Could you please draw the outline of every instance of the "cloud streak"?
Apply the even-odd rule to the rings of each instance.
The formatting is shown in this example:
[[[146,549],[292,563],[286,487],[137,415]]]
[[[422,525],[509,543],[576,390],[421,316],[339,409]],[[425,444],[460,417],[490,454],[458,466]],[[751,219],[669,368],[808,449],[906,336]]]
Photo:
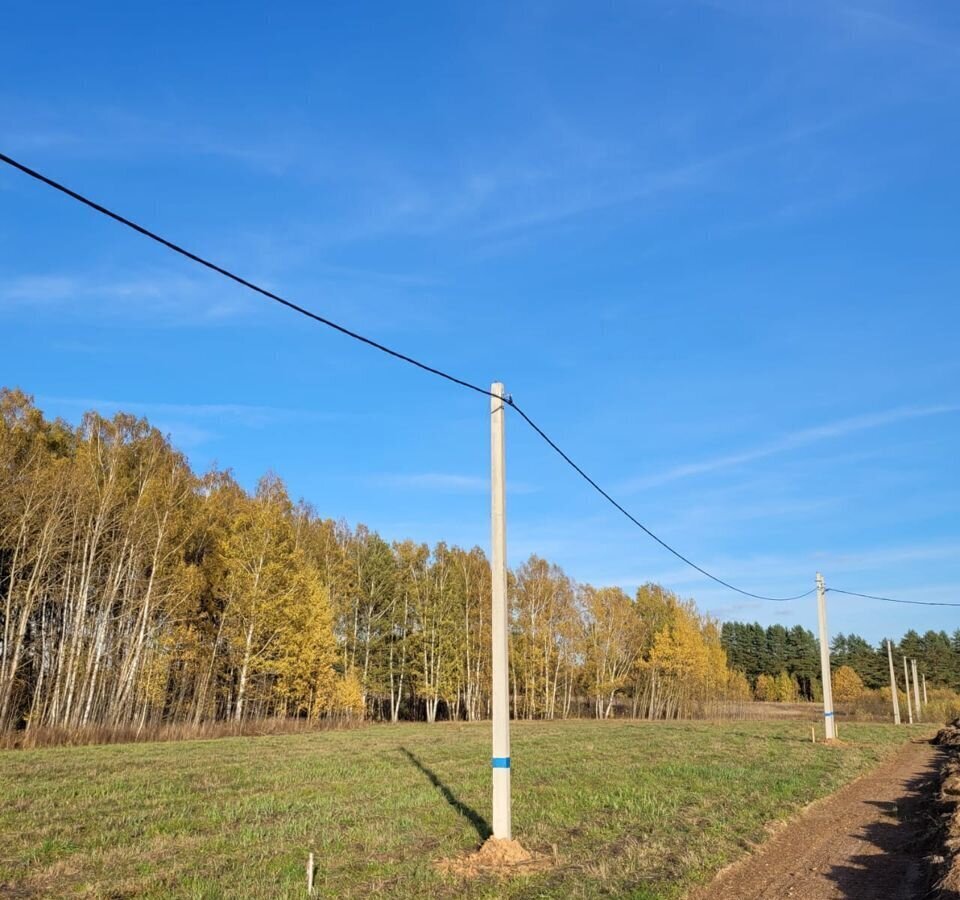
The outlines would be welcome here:
[[[960,405],[954,404],[925,406],[902,407],[877,413],[861,415],[797,431],[770,442],[739,452],[697,462],[683,464],[657,473],[632,479],[622,484],[621,489],[627,491],[637,491],[660,486],[675,481],[730,468],[827,440],[838,438],[863,431],[886,426],[902,421],[960,412]]]
[[[489,478],[480,476],[441,472],[422,472],[420,473],[402,473],[377,475],[370,479],[371,483],[380,486],[406,490],[420,490],[453,493],[475,493],[488,492],[490,488]],[[508,484],[508,493],[532,493],[537,489],[532,486],[521,482],[512,482]]]
[[[197,278],[176,276],[165,272],[128,279],[102,279],[92,275],[56,274],[27,274],[0,282],[0,308],[11,312],[26,311],[33,313],[63,313],[68,310],[78,315],[105,314],[118,319],[135,319],[168,324],[210,324],[240,315],[250,309],[249,299],[236,292],[224,293],[221,285]]]
[[[844,120],[833,115],[798,126],[790,124],[715,147],[708,143],[664,154],[660,142],[581,133],[574,127],[550,117],[533,121],[525,138],[506,157],[499,143],[423,175],[419,167],[317,130],[268,129],[269,134],[253,136],[199,124],[167,121],[93,107],[71,129],[62,125],[72,114],[52,109],[45,117],[59,123],[56,129],[43,124],[8,137],[11,145],[30,152],[38,147],[103,159],[187,154],[235,163],[308,190],[321,186],[350,184],[351,191],[324,202],[324,214],[306,227],[312,252],[319,243],[337,245],[392,236],[458,237],[496,247],[512,236],[523,235],[620,207],[645,208],[656,199],[689,193],[715,178],[720,170],[814,137]],[[660,112],[658,135],[671,128],[672,109]],[[16,110],[21,119],[30,112]]]
[[[490,484],[486,479],[476,476],[436,472],[384,475],[374,478],[375,482],[385,486],[408,489],[419,489],[455,492],[477,492],[487,490]]]
[[[313,421],[324,422],[343,419],[344,416],[293,408],[231,403],[175,403],[131,400],[119,400],[55,396],[45,396],[36,398],[41,405],[80,410],[95,410],[106,416],[118,410],[157,419],[175,418],[220,423],[227,421],[249,428],[263,428],[277,424]]]

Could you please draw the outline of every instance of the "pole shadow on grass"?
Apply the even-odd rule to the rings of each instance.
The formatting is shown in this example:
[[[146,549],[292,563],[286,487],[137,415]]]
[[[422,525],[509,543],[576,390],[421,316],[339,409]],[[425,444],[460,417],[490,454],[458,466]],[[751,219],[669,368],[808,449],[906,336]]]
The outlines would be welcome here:
[[[416,755],[404,746],[400,746],[401,752],[410,760],[412,764],[426,776],[433,786],[437,788],[449,805],[459,814],[468,820],[475,829],[482,841],[491,836],[492,830],[488,822],[478,812],[458,798],[446,784],[437,776],[435,772],[421,762]]]

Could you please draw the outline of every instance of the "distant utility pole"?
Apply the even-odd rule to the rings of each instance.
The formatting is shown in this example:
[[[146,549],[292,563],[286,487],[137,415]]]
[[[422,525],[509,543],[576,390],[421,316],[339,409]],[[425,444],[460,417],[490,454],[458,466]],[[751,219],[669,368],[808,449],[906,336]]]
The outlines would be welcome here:
[[[900,725],[901,723],[897,685],[895,675],[892,652],[892,646],[890,640],[887,640],[888,658],[890,679],[894,721],[895,725]]]
[[[925,707],[928,703],[926,686],[925,673],[921,675],[922,681],[922,685],[923,701]]]
[[[905,691],[907,700],[909,724],[913,725],[913,716],[910,692],[910,683],[908,665],[906,657],[904,657],[903,660],[905,679]]]
[[[506,527],[504,406],[506,394],[502,383],[493,383],[491,387],[491,497],[492,643],[492,764],[493,802],[492,829],[494,838],[511,840],[511,783],[510,760],[508,661],[508,627],[506,560]]]
[[[914,658],[911,662],[911,666],[913,678],[913,682],[915,706],[918,721],[920,720],[922,711],[920,700],[919,687],[917,669],[917,662]]]
[[[823,696],[825,739],[829,740],[836,737],[830,665],[830,650],[828,640],[825,595],[825,584],[822,574],[818,572],[816,576],[819,627]]]

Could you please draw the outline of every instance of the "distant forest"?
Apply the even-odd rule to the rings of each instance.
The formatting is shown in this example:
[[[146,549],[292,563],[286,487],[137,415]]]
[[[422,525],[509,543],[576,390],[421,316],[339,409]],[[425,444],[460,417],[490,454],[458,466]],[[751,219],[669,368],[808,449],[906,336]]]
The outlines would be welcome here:
[[[375,530],[320,515],[308,504],[291,500],[281,479],[267,474],[250,493],[226,471],[194,472],[183,455],[146,420],[120,413],[109,419],[88,411],[78,425],[46,419],[26,393],[0,389],[0,734],[43,729],[144,729],[272,719],[480,719],[490,712],[490,568],[483,549],[385,540]],[[819,697],[819,656],[813,634],[801,628],[716,622],[687,600],[651,583],[630,594],[617,587],[578,584],[553,563],[533,555],[508,572],[511,713],[517,718],[610,717],[667,718],[727,714],[744,701]],[[898,648],[919,659],[928,679],[952,686],[960,684],[960,635],[908,634]],[[854,635],[835,640],[834,666],[851,665],[868,687],[886,684],[885,656]]]
[[[759,678],[776,679],[784,673],[793,681],[799,699],[821,699],[819,644],[813,633],[799,626],[789,628],[779,625],[764,627],[757,623],[725,622],[721,628],[721,642],[730,665],[744,673],[755,690]],[[956,690],[960,688],[960,628],[949,637],[946,632],[928,631],[921,636],[911,629],[898,642],[892,638],[895,670],[902,686],[902,656],[918,660],[918,668],[931,684]],[[839,634],[831,641],[831,663],[833,670],[846,665],[858,674],[867,689],[889,688],[889,671],[886,638],[875,646],[856,634]]]
[[[250,494],[226,470],[195,474],[182,454],[146,420],[122,413],[108,419],[89,411],[77,426],[47,419],[19,389],[0,391],[0,732],[39,729],[136,729],[272,718],[478,719],[490,715],[490,566],[482,549],[384,540],[376,531],[320,515],[306,503],[291,500],[281,479],[268,474]],[[746,678],[727,664],[718,623],[700,614],[693,603],[649,583],[630,596],[619,588],[578,584],[552,563],[533,555],[509,572],[511,699],[514,717],[550,719],[578,715],[670,718],[703,713],[707,704],[750,699]]]

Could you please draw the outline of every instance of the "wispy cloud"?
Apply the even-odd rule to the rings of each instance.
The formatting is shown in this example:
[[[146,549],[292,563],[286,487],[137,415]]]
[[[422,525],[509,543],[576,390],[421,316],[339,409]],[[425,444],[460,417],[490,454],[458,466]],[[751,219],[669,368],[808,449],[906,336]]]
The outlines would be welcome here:
[[[729,497],[708,497],[706,503],[694,498],[689,505],[670,506],[658,520],[657,527],[669,533],[684,534],[693,529],[711,529],[721,527],[727,535],[733,534],[735,526],[743,526],[745,531],[750,531],[761,521],[788,521],[795,525],[823,515],[825,511],[838,508],[843,502],[843,497],[833,493],[820,497],[805,498],[786,496],[782,494],[761,495],[761,487]]]
[[[728,620],[736,618],[752,616],[758,611],[765,608],[765,604],[759,601],[747,601],[743,602],[729,604],[722,606],[716,606],[710,609],[710,614],[722,620]]]
[[[436,472],[424,472],[426,473],[396,474],[375,476],[372,480],[381,485],[406,489],[420,489],[459,492],[477,492],[489,489],[489,481],[479,476],[475,476]]]
[[[907,420],[960,412],[960,405],[953,404],[926,406],[903,407],[877,413],[861,415],[797,431],[770,442],[736,453],[720,456],[710,459],[676,466],[661,472],[628,480],[621,485],[621,490],[630,491],[642,490],[682,479],[733,467],[816,443]]]
[[[62,416],[69,421],[78,421],[84,412],[93,410],[107,417],[122,412],[146,418],[151,425],[170,438],[177,447],[183,450],[192,450],[220,439],[236,429],[259,430],[284,426],[300,426],[313,422],[328,422],[344,420],[347,414],[329,414],[302,409],[264,405],[229,403],[178,403],[123,399],[42,395],[36,398],[38,405],[50,414]]]
[[[960,61],[960,49],[955,40],[951,41],[949,32],[921,22],[916,17],[902,18],[875,10],[851,6],[839,6],[838,11],[846,20],[854,25],[859,35],[864,38],[914,46],[935,52],[938,60],[955,64]]]
[[[424,182],[405,177],[386,185],[385,200],[364,224],[373,233],[401,233],[431,236],[455,231],[482,239],[482,249],[510,238],[613,208],[650,203],[656,199],[692,191],[716,177],[718,172],[779,148],[806,141],[848,120],[845,113],[785,127],[754,139],[684,155],[678,162],[662,163],[646,147],[617,143],[597,146],[585,159],[580,152],[561,146],[545,151],[551,142],[536,147],[536,165],[520,156],[511,161],[481,166]]]
[[[825,574],[828,586],[909,599],[949,599],[946,594],[957,589],[955,585],[920,585],[911,578],[925,579],[928,564],[935,561],[952,561],[960,557],[960,541],[955,537],[944,539],[889,545],[881,548],[843,553],[803,549],[792,555],[778,553],[712,556],[697,560],[708,570],[748,590],[771,595],[793,595],[813,585],[813,573],[819,570]],[[642,580],[652,580],[670,587],[685,595],[693,594],[697,600],[711,609],[727,604],[742,602],[727,590],[707,580],[692,569],[678,565],[674,567],[650,566]],[[618,583],[629,585],[640,584],[640,578],[622,573]]]
[[[762,132],[718,144],[706,133],[710,123],[701,122],[702,140],[686,132],[702,110],[684,110],[680,116],[687,124],[666,143],[673,148],[664,153],[664,136],[676,130],[677,111],[672,107],[650,112],[658,121],[645,132],[626,139],[613,129],[601,135],[541,109],[506,154],[500,142],[490,145],[479,140],[471,150],[423,173],[421,166],[344,137],[309,128],[291,132],[285,124],[256,135],[197,123],[166,121],[111,109],[88,109],[81,118],[73,111],[47,110],[33,126],[8,135],[8,145],[29,152],[37,148],[100,159],[192,155],[240,165],[308,190],[324,186],[323,200],[304,230],[311,233],[311,252],[320,244],[338,245],[390,236],[469,238],[473,251],[509,244],[510,239],[623,205],[644,208],[656,200],[692,191],[717,177],[718,172],[774,150],[808,140],[839,123],[836,116],[798,125],[779,123]],[[20,120],[39,115],[28,110],[17,110]],[[430,277],[402,275],[420,282]]]
[[[218,433],[208,428],[201,427],[193,423],[175,420],[155,420],[151,423],[164,435],[168,435],[175,446],[182,450],[190,450],[209,443],[219,437]]]
[[[422,490],[455,493],[475,493],[490,491],[490,483],[488,478],[482,476],[440,472],[422,472],[420,473],[392,473],[373,476],[368,480],[375,485],[405,490]],[[508,492],[513,493],[530,493],[536,490],[532,485],[514,481],[508,484]]]
[[[885,565],[898,565],[939,560],[954,560],[960,558],[960,541],[956,540],[938,541],[892,546],[858,552],[835,554],[822,554],[822,565],[834,571],[849,572],[869,571]]]
[[[209,280],[158,272],[130,279],[101,277],[91,274],[26,274],[0,281],[0,308],[8,311],[53,312],[60,314],[66,311],[88,316],[92,312],[121,319],[140,319],[167,325],[206,324],[237,316],[250,309],[251,301],[237,292],[227,290]]]
[[[75,278],[61,275],[25,275],[0,283],[0,301],[11,305],[20,304],[32,306],[37,305],[50,305],[74,297],[78,291],[78,283]]]
[[[213,423],[227,422],[251,429],[263,428],[279,424],[313,421],[326,423],[344,416],[293,408],[231,403],[175,403],[135,400],[124,400],[83,397],[41,396],[36,399],[40,405],[53,407],[55,411],[65,409],[77,413],[93,409],[105,415],[120,411],[145,416],[153,420],[189,420]]]

